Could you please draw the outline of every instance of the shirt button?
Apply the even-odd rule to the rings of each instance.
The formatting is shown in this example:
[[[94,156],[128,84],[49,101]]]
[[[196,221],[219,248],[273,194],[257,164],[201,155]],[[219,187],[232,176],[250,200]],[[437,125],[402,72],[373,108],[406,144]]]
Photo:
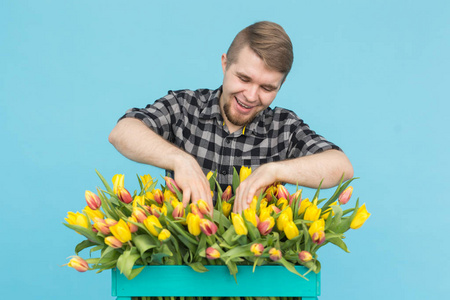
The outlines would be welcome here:
[[[222,172],[222,175],[227,175],[227,171],[226,170],[222,170],[221,174]]]
[[[226,139],[226,143],[229,144],[231,143],[231,140],[230,139]]]

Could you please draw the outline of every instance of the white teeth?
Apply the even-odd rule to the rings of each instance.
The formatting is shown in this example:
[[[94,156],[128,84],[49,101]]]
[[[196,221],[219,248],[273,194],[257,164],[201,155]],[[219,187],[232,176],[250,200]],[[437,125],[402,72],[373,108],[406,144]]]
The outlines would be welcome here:
[[[239,105],[243,106],[243,107],[248,109],[251,108],[251,107],[244,104],[237,99],[235,100],[237,101]]]

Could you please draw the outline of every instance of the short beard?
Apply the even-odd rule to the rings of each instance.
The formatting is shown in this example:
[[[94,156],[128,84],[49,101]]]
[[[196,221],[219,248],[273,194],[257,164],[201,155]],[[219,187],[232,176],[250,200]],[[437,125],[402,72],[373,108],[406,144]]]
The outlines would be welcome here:
[[[227,118],[233,125],[238,126],[245,126],[252,122],[255,117],[256,116],[251,116],[250,118],[241,120],[232,115],[230,111],[230,106],[231,106],[230,102],[228,102],[224,104],[223,108],[225,115]]]

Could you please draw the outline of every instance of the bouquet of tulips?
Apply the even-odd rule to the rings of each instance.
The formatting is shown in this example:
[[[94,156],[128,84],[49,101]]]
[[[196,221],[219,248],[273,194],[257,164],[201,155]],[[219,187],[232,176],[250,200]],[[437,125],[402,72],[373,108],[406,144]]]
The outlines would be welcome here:
[[[330,242],[348,252],[347,246],[343,241],[345,231],[360,228],[370,215],[367,211],[365,205],[359,206],[358,200],[353,208],[343,209],[351,197],[353,189],[350,185],[352,179],[345,182],[341,181],[334,194],[328,199],[319,198],[320,187],[311,199],[302,198],[302,190],[297,187],[296,192],[291,195],[283,185],[275,183],[267,188],[260,195],[255,196],[250,206],[240,214],[231,213],[236,190],[239,185],[251,172],[251,168],[241,167],[239,174],[234,170],[233,183],[223,191],[215,179],[217,174],[210,172],[207,177],[215,200],[215,207],[209,207],[205,201],[201,200],[184,207],[181,201],[182,193],[173,178],[165,177],[165,184],[157,188],[157,180],[149,175],[137,176],[141,191],[134,191],[133,196],[124,186],[124,175],[115,175],[112,180],[113,184],[112,188],[100,173],[96,172],[104,184],[105,190],[97,188],[97,193],[85,191],[87,205],[82,212],[69,212],[64,225],[87,238],[75,247],[75,255],[67,265],[81,272],[92,270],[100,271],[117,267],[128,279],[132,279],[147,265],[187,265],[199,272],[207,272],[207,265],[226,265],[233,276],[238,272],[238,265],[251,265],[256,266],[270,264],[280,264],[290,271],[302,277],[306,276],[297,272],[294,265],[305,265],[309,271],[319,272],[321,267],[317,255],[317,250]],[[99,251],[98,257],[85,259],[78,256],[80,251],[89,247],[91,253]]]

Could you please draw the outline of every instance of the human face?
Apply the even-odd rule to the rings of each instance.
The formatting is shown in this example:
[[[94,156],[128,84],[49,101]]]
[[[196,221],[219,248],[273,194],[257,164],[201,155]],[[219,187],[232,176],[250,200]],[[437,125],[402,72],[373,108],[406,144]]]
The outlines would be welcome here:
[[[285,77],[283,73],[269,69],[261,58],[248,47],[244,47],[240,52],[235,63],[228,64],[226,54],[222,54],[222,65],[224,76],[222,92],[220,99],[220,103],[222,115],[229,130],[233,132],[246,125],[252,121],[258,113],[270,106],[277,94]]]

